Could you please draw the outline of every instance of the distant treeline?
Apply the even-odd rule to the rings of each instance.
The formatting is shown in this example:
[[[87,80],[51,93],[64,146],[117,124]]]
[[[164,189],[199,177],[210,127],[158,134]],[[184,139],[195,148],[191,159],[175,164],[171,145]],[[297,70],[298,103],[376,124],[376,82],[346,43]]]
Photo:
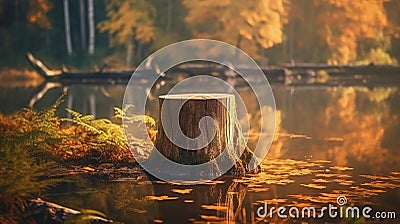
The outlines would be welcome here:
[[[33,52],[48,63],[56,65],[65,64],[73,67],[88,68],[106,63],[116,66],[133,66],[138,64],[148,55],[166,45],[177,41],[193,38],[209,38],[225,41],[240,48],[252,56],[262,65],[282,63],[305,62],[339,64],[397,64],[400,58],[400,0],[353,1],[343,0],[257,0],[253,1],[235,0],[204,0],[200,1],[184,0],[22,0],[16,1],[0,0],[0,64],[2,68],[21,66],[28,66],[24,57],[26,52]]]

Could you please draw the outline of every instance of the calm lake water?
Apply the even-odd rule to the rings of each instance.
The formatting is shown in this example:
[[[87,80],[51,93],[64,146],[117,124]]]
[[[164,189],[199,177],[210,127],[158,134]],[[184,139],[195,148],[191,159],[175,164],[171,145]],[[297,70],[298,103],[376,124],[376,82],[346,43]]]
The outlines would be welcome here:
[[[140,170],[126,170],[112,178],[95,177],[87,175],[71,177],[72,181],[51,189],[44,194],[46,199],[76,209],[89,208],[99,210],[115,221],[129,223],[224,223],[228,221],[240,223],[286,222],[293,223],[309,222],[315,223],[353,222],[344,218],[330,219],[326,213],[323,219],[279,219],[275,211],[273,217],[257,218],[257,209],[267,203],[269,208],[283,206],[289,210],[290,206],[295,206],[300,209],[311,205],[318,209],[331,204],[337,206],[337,196],[346,196],[347,206],[372,207],[371,216],[376,211],[393,211],[400,217],[400,81],[389,81],[380,85],[368,84],[364,81],[357,83],[335,81],[323,84],[310,84],[302,83],[295,85],[272,84],[277,110],[277,125],[276,136],[267,156],[262,163],[264,171],[260,174],[237,178],[225,176],[205,184],[193,186],[182,186],[151,180]],[[81,86],[67,86],[68,92],[60,109],[60,115],[67,116],[62,108],[68,107],[83,113],[91,113],[99,117],[112,117],[114,106],[121,106],[125,86]],[[0,112],[10,113],[28,105],[37,87],[0,87]],[[240,93],[250,110],[251,125],[257,126],[259,112],[258,108],[253,108],[254,100],[246,87],[242,87]],[[62,88],[54,88],[46,93],[34,106],[39,109],[50,105],[62,92]],[[149,107],[155,113],[157,95],[166,90],[162,89],[154,94],[154,99]],[[400,218],[390,220],[386,218],[385,223],[398,223]],[[250,134],[250,147],[255,143]]]

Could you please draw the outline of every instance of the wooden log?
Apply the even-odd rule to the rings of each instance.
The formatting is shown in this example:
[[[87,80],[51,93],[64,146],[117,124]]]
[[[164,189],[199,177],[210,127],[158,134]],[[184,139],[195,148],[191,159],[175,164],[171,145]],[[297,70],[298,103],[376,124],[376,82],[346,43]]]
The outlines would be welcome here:
[[[199,94],[177,94],[160,96],[159,101],[160,113],[159,111],[160,123],[158,127],[156,146],[159,152],[171,160],[175,162],[187,165],[199,164],[207,162],[215,158],[229,145],[233,145],[234,137],[233,133],[234,129],[234,125],[232,117],[236,117],[235,99],[233,94]],[[186,136],[191,139],[198,139],[197,145],[193,145],[190,149],[186,147],[192,145],[187,141],[182,143],[187,145],[182,147],[174,143],[181,141],[180,130]],[[200,120],[207,116],[213,119],[202,123],[206,126],[201,130]],[[200,145],[207,145],[197,150],[192,150]],[[173,114],[173,111],[178,111],[179,115]],[[215,130],[215,135],[212,127],[214,122]],[[183,105],[179,112],[179,105]],[[200,134],[205,138],[199,138]],[[162,119],[162,116],[169,116]],[[164,114],[161,113],[164,109]],[[166,133],[168,130],[170,134]]]
[[[30,223],[47,223],[58,224],[64,223],[70,221],[69,223],[73,223],[86,221],[90,223],[103,224],[113,223],[113,221],[99,216],[98,212],[92,212],[93,214],[85,214],[79,211],[50,202],[42,200],[41,198],[36,198],[38,199],[33,199],[29,200],[27,209],[31,215],[28,219],[32,219]]]

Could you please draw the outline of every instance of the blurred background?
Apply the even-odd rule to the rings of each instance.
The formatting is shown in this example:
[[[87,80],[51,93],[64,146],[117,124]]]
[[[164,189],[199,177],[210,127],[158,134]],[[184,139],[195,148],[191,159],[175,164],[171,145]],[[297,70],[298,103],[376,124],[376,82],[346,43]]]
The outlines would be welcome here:
[[[219,1],[209,0],[194,1],[186,0],[168,0],[160,1],[130,0],[0,0],[0,68],[29,67],[24,55],[28,52],[32,52],[51,66],[65,65],[71,67],[88,69],[105,64],[121,67],[132,67],[137,65],[148,55],[164,46],[177,41],[193,38],[209,38],[224,41],[240,48],[252,56],[262,65],[274,65],[284,63],[297,63],[301,62],[339,64],[397,64],[400,58],[400,1],[394,0],[355,1],[339,0],[277,0],[251,1],[223,0]]]
[[[15,203],[6,194],[26,198],[41,196],[47,200],[76,209],[88,208],[100,211],[116,222],[135,223],[218,223],[304,222],[300,220],[263,219],[255,217],[256,209],[266,203],[276,206],[319,207],[336,202],[337,196],[347,196],[350,205],[370,205],[378,211],[400,211],[400,66],[400,0],[241,0],[34,0],[0,0],[0,151],[0,223],[12,213],[1,204],[8,201],[13,207]],[[83,124],[83,114],[91,123],[94,118],[111,119],[103,130],[120,130],[119,134],[106,131],[110,140],[125,139],[115,108],[121,108],[126,86],[134,67],[153,52],[171,43],[192,38],[208,38],[224,41],[240,48],[254,58],[265,70],[275,96],[276,108],[276,130],[272,145],[262,164],[264,171],[251,177],[235,178],[229,177],[209,183],[185,188],[150,180],[143,171],[128,168],[122,155],[118,160],[108,155],[121,155],[121,148],[97,146],[98,133],[87,135],[72,129],[53,129],[60,117],[72,118],[66,107],[76,112],[74,119]],[[49,169],[63,177],[63,182],[47,190],[36,183],[42,183],[42,168],[30,165],[42,159],[33,153],[31,138],[25,137],[34,128],[43,132],[50,143],[39,137],[39,145],[62,158],[75,158],[82,171]],[[259,131],[262,125],[261,114],[271,109],[259,107],[251,88],[239,79],[210,66],[206,74],[220,77],[233,83],[246,105],[251,126],[248,145],[251,150],[262,137]],[[177,83],[194,74],[168,71],[167,78],[147,90],[138,82],[133,97],[147,95],[149,110],[145,112],[157,120],[159,95],[165,94]],[[44,78],[34,71],[25,56],[30,51],[45,64],[65,77]],[[51,118],[44,122],[46,113],[38,112],[39,119],[33,119],[27,107],[42,111],[54,104],[60,96],[64,96]],[[328,219],[304,220],[310,223],[365,223],[364,219]],[[120,80],[106,71],[100,76],[105,65],[112,70],[129,72]],[[63,142],[65,148],[52,141],[68,134],[75,140]],[[88,73],[95,76],[91,80],[83,78]],[[73,76],[78,69],[81,75]],[[32,186],[38,186],[34,193]],[[257,88],[266,88],[260,84]]]

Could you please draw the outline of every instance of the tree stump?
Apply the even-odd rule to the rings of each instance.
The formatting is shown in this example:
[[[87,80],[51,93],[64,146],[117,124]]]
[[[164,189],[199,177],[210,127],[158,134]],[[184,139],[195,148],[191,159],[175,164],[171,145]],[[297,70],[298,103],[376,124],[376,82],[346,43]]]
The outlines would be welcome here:
[[[159,96],[159,122],[156,144],[157,149],[166,157],[175,162],[187,165],[199,164],[207,162],[217,157],[228,145],[233,145],[233,136],[234,126],[232,118],[236,116],[235,100],[234,95],[228,94],[175,94]]]
[[[256,173],[260,171],[260,166],[256,169],[252,170],[247,166],[254,154],[246,145],[239,122],[237,118],[235,99],[234,95],[230,94],[215,93],[211,94],[207,93],[192,93],[188,94],[176,94],[164,95],[159,97],[159,122],[155,145],[158,151],[167,158],[179,164],[190,165],[202,164],[210,161],[214,159],[218,156],[226,149],[230,160],[235,162],[233,167],[227,172],[231,174],[244,174],[248,172]],[[217,173],[219,172],[218,164],[214,164],[215,168]]]

